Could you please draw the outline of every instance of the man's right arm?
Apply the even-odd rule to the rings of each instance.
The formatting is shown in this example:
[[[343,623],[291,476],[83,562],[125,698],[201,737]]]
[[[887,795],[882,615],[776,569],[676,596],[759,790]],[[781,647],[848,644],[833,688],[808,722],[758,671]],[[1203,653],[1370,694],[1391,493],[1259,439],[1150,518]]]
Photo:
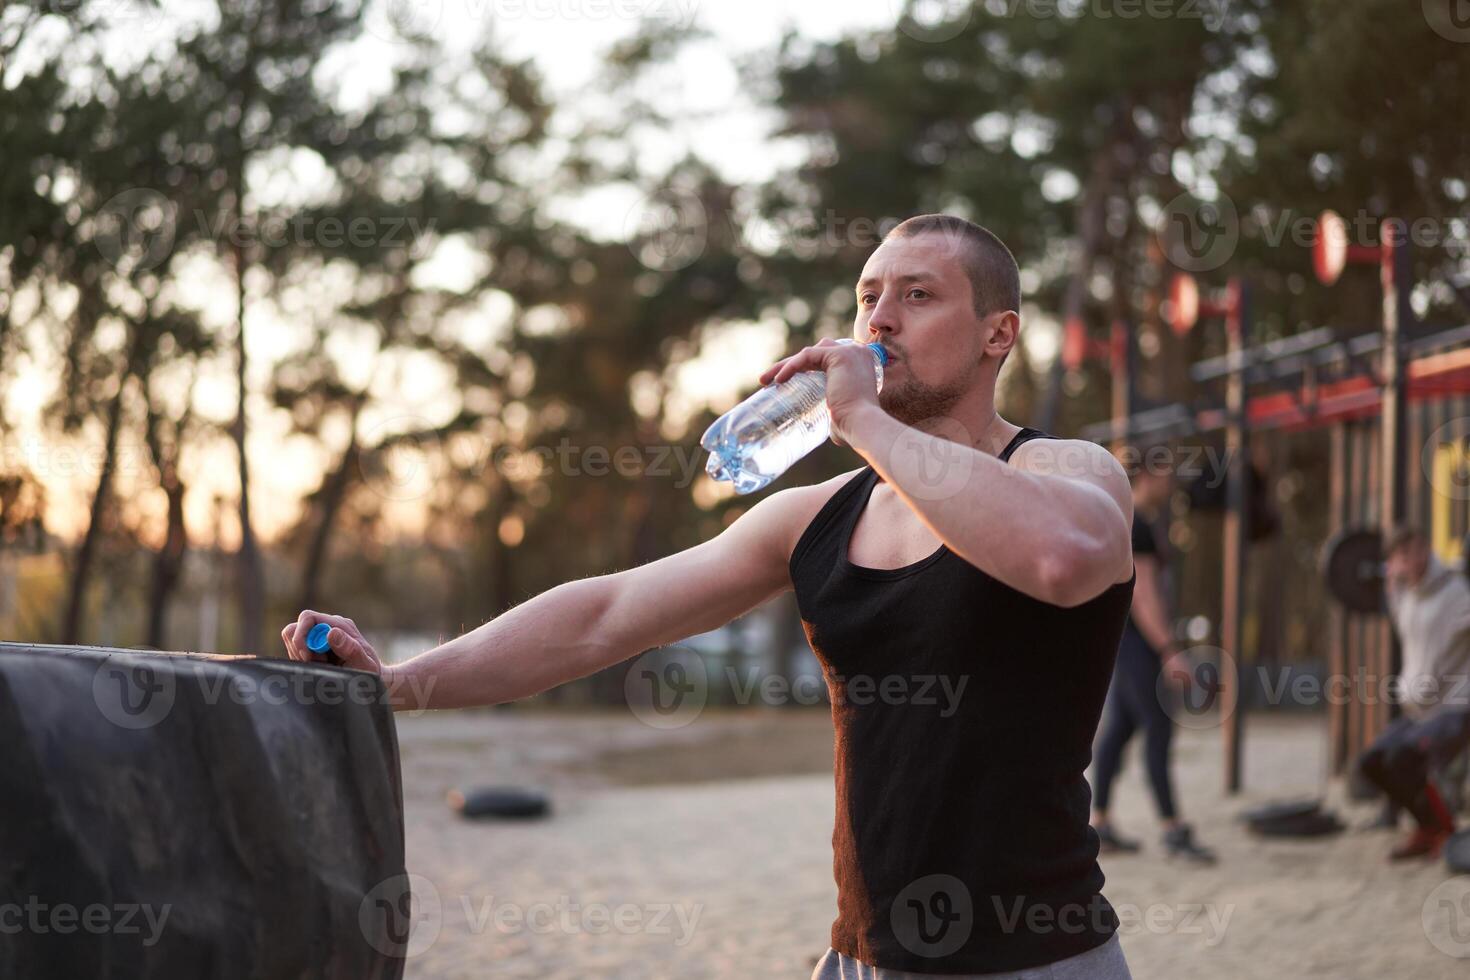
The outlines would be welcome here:
[[[501,703],[525,698],[619,662],[650,649],[717,628],[791,587],[787,561],[796,537],[820,507],[820,485],[785,489],[757,503],[715,538],[674,555],[624,571],[563,583],[509,610],[488,623],[398,665],[383,668],[383,677],[396,709],[451,708]]]

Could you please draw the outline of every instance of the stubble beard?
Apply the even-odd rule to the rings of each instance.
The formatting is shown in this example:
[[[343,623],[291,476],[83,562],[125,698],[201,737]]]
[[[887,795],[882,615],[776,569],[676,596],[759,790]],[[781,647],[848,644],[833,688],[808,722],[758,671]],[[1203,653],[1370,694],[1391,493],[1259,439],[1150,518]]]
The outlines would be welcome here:
[[[887,383],[879,394],[879,403],[886,413],[907,425],[915,426],[932,419],[949,417],[952,409],[969,389],[963,381],[956,381],[944,386],[936,386],[910,376],[891,388]]]

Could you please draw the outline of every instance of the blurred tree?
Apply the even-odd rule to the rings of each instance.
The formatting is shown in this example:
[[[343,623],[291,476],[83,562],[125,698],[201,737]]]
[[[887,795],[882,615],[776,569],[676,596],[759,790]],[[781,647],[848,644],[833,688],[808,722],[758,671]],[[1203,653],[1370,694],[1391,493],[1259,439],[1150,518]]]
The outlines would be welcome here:
[[[344,421],[346,444],[288,539],[306,541],[300,606],[317,608],[335,519],[367,475],[368,492],[386,475],[379,469],[386,458],[409,443],[439,445],[456,434],[475,430],[506,403],[501,372],[486,361],[487,351],[465,343],[455,329],[486,318],[484,306],[493,298],[515,305],[539,302],[543,278],[565,276],[565,261],[543,242],[532,197],[507,170],[507,161],[536,147],[544,137],[548,111],[529,66],[503,60],[484,44],[463,64],[427,47],[395,71],[392,88],[348,127],[333,116],[317,121],[315,143],[332,172],[339,192],[300,216],[315,227],[334,221],[346,226],[369,215],[378,228],[411,228],[417,240],[406,243],[394,235],[328,248],[317,242],[272,251],[268,265],[279,282],[306,287],[334,269],[350,268],[353,281],[345,300],[317,323],[318,341],[285,361],[271,388],[276,405],[291,412],[294,430],[320,438],[333,418]],[[385,386],[383,366],[417,354],[431,355],[443,374],[456,380],[448,421],[436,424],[417,416],[390,427],[376,441],[362,431],[365,411],[403,412],[393,404],[403,393]],[[364,326],[372,336],[367,381],[354,382],[322,351],[329,332]],[[433,270],[448,260],[465,267],[484,266],[489,272],[464,288],[433,283]],[[414,184],[414,195],[403,196],[405,181]]]
[[[1177,155],[1193,146],[1188,120],[1197,94],[1212,75],[1233,63],[1251,25],[1243,4],[1228,11],[1200,5],[1195,15],[1131,17],[1125,27],[1083,4],[985,4],[944,8],[945,21],[920,20],[917,5],[906,4],[895,28],[816,45],[788,34],[772,64],[753,65],[751,84],[774,78],[770,99],[786,120],[780,135],[801,137],[813,150],[808,163],[762,188],[760,213],[780,229],[820,229],[818,240],[787,238],[768,264],[778,288],[821,312],[813,329],[852,313],[851,282],[882,230],[913,214],[944,210],[974,219],[1004,239],[1028,274],[1027,300],[1062,319],[1101,324],[1142,315],[1146,304],[1134,286],[1148,285],[1146,252],[1161,210],[1184,189],[1172,168]],[[1106,402],[1076,380],[1067,417],[1058,418],[1063,363],[1053,360],[1035,424],[1064,430],[1107,413]],[[1003,389],[1027,390],[1024,367],[1012,367]]]
[[[1219,94],[1217,113],[1238,121],[1239,137],[1220,144],[1221,184],[1241,216],[1240,260],[1253,279],[1263,332],[1270,338],[1340,318],[1343,309],[1377,310],[1378,277],[1348,275],[1330,290],[1310,282],[1315,217],[1329,206],[1343,214],[1354,244],[1376,245],[1380,220],[1394,216],[1409,221],[1416,257],[1416,276],[1427,285],[1423,297],[1428,318],[1462,317],[1469,310],[1470,228],[1470,132],[1452,122],[1470,114],[1470,34],[1447,19],[1452,5],[1427,4],[1411,17],[1389,0],[1356,0],[1343,4],[1314,1],[1263,8],[1259,40],[1241,55],[1234,85]],[[1353,332],[1376,328],[1376,312],[1341,325]]]
[[[149,370],[169,353],[199,350],[202,334],[193,315],[176,307],[162,289],[173,261],[173,205],[156,190],[171,181],[165,163],[154,151],[178,111],[177,93],[149,81],[158,64],[146,62],[136,73],[118,72],[103,62],[90,36],[97,24],[80,9],[65,25],[73,44],[53,45],[39,67],[0,91],[0,118],[16,137],[0,182],[5,218],[0,230],[13,290],[26,289],[35,299],[34,320],[54,322],[63,363],[63,384],[45,415],[62,434],[78,433],[100,414],[103,448],[84,533],[71,563],[70,585],[58,632],[63,643],[81,642],[93,567],[110,520],[121,443],[129,422],[129,401],[140,388],[146,412],[156,411],[147,383]],[[65,73],[92,71],[100,82],[86,92],[65,83]]]
[[[180,143],[209,147],[207,185],[220,193],[205,209],[213,228],[222,229],[215,248],[234,270],[236,310],[233,343],[236,366],[237,408],[232,430],[239,468],[239,518],[241,535],[236,595],[240,604],[240,648],[247,650],[263,649],[265,590],[260,553],[251,514],[247,438],[249,385],[246,338],[250,269],[260,260],[259,215],[252,212],[250,174],[253,165],[267,156],[309,143],[327,110],[314,74],[330,49],[361,31],[362,6],[334,0],[218,0],[214,25],[198,28],[179,40],[170,70],[189,79],[193,105],[181,121]]]

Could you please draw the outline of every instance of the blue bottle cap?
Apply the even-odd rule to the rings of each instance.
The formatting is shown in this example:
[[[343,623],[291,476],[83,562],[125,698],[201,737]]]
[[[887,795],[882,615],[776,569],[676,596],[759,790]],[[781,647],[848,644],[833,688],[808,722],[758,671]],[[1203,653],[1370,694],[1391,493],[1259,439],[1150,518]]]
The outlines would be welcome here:
[[[890,356],[884,347],[878,342],[874,342],[864,345],[875,352],[879,356],[880,365],[885,367],[889,364]]]
[[[309,632],[306,639],[306,644],[309,651],[320,654],[331,652],[327,637],[331,628],[328,623],[317,623]]]

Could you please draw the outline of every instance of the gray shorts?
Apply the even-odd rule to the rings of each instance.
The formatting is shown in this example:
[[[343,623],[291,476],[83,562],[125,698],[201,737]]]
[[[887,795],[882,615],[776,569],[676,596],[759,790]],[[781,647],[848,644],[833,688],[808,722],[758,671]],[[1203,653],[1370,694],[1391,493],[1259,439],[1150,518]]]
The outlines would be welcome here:
[[[1087,952],[1045,965],[1017,972],[962,975],[917,973],[889,970],[868,965],[829,948],[816,965],[811,980],[1132,980],[1116,931],[1107,942]]]

